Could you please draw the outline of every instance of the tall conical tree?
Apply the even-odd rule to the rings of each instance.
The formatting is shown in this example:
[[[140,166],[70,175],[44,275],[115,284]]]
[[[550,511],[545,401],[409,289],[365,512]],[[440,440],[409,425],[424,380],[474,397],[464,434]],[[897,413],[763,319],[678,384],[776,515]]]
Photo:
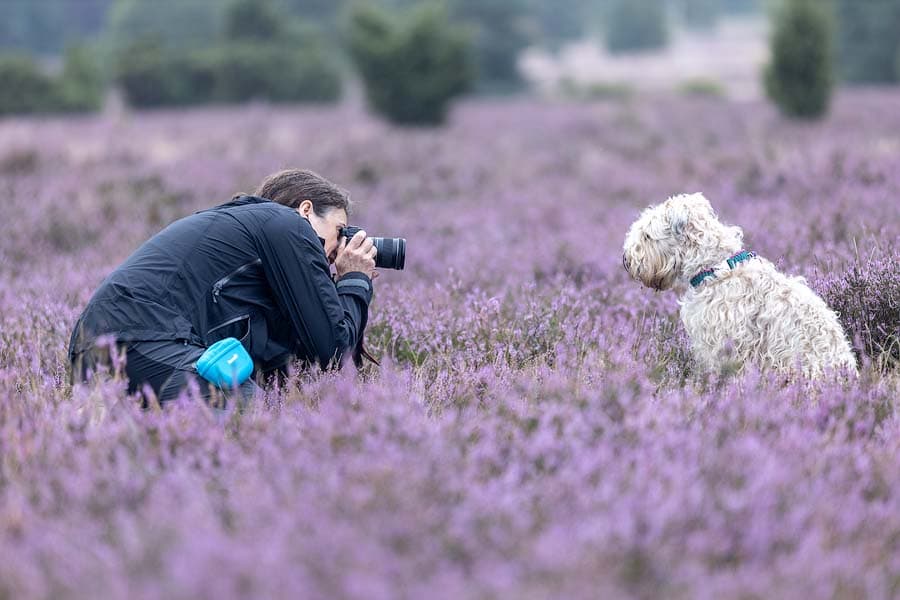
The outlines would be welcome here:
[[[828,109],[834,85],[834,61],[832,20],[825,3],[818,0],[787,0],[777,16],[771,43],[772,59],[765,72],[765,85],[767,93],[785,115],[796,118],[815,119],[824,115]]]

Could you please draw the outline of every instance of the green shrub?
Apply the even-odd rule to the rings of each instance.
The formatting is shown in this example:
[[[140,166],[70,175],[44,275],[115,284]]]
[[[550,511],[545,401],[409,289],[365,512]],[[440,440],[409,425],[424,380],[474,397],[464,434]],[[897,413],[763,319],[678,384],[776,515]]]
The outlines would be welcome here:
[[[263,99],[275,102],[326,102],[335,100],[340,96],[341,82],[337,67],[331,64],[322,50],[314,46],[290,48],[273,44],[263,44],[245,42],[226,45],[216,51],[216,82],[215,95],[217,99],[228,102],[239,102],[255,99]]]
[[[102,106],[105,89],[105,82],[101,70],[91,52],[80,46],[72,46],[66,50],[63,71],[58,83],[61,108],[67,111],[80,112],[99,110]]]
[[[900,80],[900,48],[898,48],[898,52],[896,57],[895,68],[896,77],[899,82]]]
[[[827,111],[834,85],[832,39],[833,34],[829,15],[818,0],[788,0],[777,17],[771,42],[772,59],[765,72],[765,85],[768,96],[777,104],[783,114],[793,117],[811,119],[820,117]]]
[[[45,73],[37,63],[29,57],[14,55],[0,57],[0,114],[13,114],[92,111],[101,108],[105,86],[100,70],[86,49],[79,47],[72,47],[67,50],[62,74],[58,78]]]
[[[190,105],[214,102],[234,103],[257,99],[278,102],[322,102],[335,100],[340,96],[341,83],[338,71],[327,59],[321,51],[313,47],[290,49],[278,45],[240,42],[185,54],[178,54],[151,47],[133,49],[124,56],[117,73],[117,81],[130,105],[145,108]]]
[[[156,40],[144,40],[130,47],[122,54],[116,70],[116,79],[130,104],[137,107],[153,107],[187,105],[214,102],[241,102],[258,99],[276,102],[333,101],[340,95],[341,83],[339,69],[329,60],[318,37],[279,10],[271,0],[236,0],[226,7],[223,15],[224,29],[219,43],[204,48],[180,52],[163,46]]]
[[[214,44],[221,33],[226,3],[220,0],[116,0],[109,10],[106,37],[111,49],[116,53],[131,49],[137,40],[153,39],[164,48],[183,51],[204,49]]]
[[[621,53],[656,49],[664,47],[668,42],[668,34],[666,18],[666,7],[663,0],[611,0],[606,21],[606,46],[611,53]]]
[[[224,32],[226,40],[254,40],[271,43],[283,35],[285,19],[283,14],[279,12],[271,0],[234,0],[227,8],[224,18]]]
[[[470,88],[473,78],[469,43],[464,31],[449,22],[446,11],[434,5],[425,5],[404,14],[393,13],[367,5],[357,5],[351,14],[349,36],[350,54],[363,80],[370,105],[379,113],[396,123],[411,124],[437,124],[443,121],[450,101]]]
[[[684,81],[680,84],[678,89],[683,95],[694,96],[713,97],[720,98],[726,96],[726,91],[722,84],[716,80],[701,78],[695,78]]]
[[[609,101],[626,102],[631,100],[635,95],[635,91],[628,83],[611,81],[599,81],[588,83],[580,83],[570,78],[562,78],[559,83],[559,90],[562,95],[570,99],[582,101]]]
[[[54,110],[58,107],[60,102],[58,87],[54,79],[42,72],[38,64],[33,60],[24,56],[11,55],[0,57],[0,114],[36,113]]]
[[[838,39],[837,43],[838,61],[841,76],[846,81],[853,83],[888,83],[900,81],[900,73],[897,68],[897,58],[900,51],[900,0],[835,0]]]
[[[521,52],[531,40],[528,29],[528,6],[525,0],[451,0],[452,15],[456,21],[464,24],[471,30],[473,38],[473,56],[477,69],[476,75],[482,87],[489,89],[508,89],[517,87],[523,82],[518,69],[518,59]]]
[[[323,102],[336,100],[340,96],[341,84],[339,69],[329,58],[317,33],[291,17],[271,0],[234,0],[226,12],[223,44],[215,50],[217,76],[216,99],[228,102],[239,102],[255,99],[263,99],[276,102]]]
[[[197,52],[185,54],[168,51],[155,42],[145,40],[135,44],[121,53],[115,69],[115,79],[129,104],[135,107],[145,108],[186,105],[204,103],[212,100],[217,78],[215,61],[208,51]]]

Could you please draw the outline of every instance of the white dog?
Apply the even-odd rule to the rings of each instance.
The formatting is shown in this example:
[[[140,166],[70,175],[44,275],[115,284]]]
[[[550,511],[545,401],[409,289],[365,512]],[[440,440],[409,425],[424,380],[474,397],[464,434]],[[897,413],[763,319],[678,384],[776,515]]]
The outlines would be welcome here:
[[[680,297],[680,315],[691,341],[693,354],[703,369],[715,371],[730,363],[741,369],[749,363],[762,370],[786,372],[798,369],[808,377],[817,377],[830,370],[856,371],[856,361],[837,316],[806,284],[802,277],[789,277],[777,271],[771,262],[742,249],[743,232],[739,227],[723,225],[718,219],[707,199],[700,193],[673,197],[659,205],[646,209],[628,231],[624,245],[624,267],[633,278],[656,290],[675,289]]]

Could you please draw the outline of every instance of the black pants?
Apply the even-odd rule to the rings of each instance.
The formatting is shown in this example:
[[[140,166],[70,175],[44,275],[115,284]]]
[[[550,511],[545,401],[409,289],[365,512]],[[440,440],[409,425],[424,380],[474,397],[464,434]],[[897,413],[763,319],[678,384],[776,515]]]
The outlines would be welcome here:
[[[161,404],[176,399],[180,393],[188,387],[190,381],[194,381],[202,396],[207,402],[218,397],[234,397],[233,390],[224,390],[224,394],[218,393],[216,388],[197,373],[195,363],[206,349],[203,347],[175,341],[133,342],[118,347],[125,357],[124,373],[129,381],[128,392],[132,394],[144,391],[145,386],[149,386]],[[85,382],[101,370],[110,370],[114,362],[107,347],[88,351],[73,357],[72,371],[73,381]],[[249,379],[237,389],[237,400],[241,408],[245,407],[254,396],[259,387]]]

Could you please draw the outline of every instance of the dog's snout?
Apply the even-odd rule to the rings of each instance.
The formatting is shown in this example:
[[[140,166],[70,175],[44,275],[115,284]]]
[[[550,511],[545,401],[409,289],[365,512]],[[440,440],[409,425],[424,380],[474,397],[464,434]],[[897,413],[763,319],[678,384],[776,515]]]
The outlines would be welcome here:
[[[627,271],[626,272],[630,273],[630,270],[628,264],[627,258],[627,254],[623,252],[622,261],[623,268]]]

